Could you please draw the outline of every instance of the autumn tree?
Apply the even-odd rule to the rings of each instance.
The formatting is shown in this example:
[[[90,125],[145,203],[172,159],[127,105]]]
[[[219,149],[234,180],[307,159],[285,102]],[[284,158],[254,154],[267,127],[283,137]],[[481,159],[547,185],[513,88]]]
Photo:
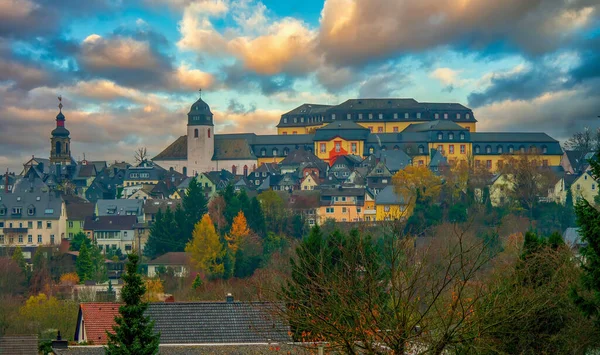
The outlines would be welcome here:
[[[224,270],[223,261],[224,249],[217,234],[213,223],[209,215],[205,214],[195,227],[192,240],[186,246],[185,251],[190,253],[190,258],[193,266],[207,274],[214,277],[222,276]]]
[[[284,202],[280,196],[276,192],[271,190],[267,190],[258,195],[258,199],[261,205],[266,223],[266,227],[267,231],[278,232],[280,231],[280,224],[284,216],[285,207]]]
[[[228,244],[229,249],[235,254],[237,252],[239,245],[243,239],[247,237],[251,232],[248,228],[247,225],[246,219],[243,212],[240,210],[234,219],[229,233],[225,237]]]
[[[72,273],[68,273],[61,275],[60,280],[60,284],[66,286],[73,286],[79,284],[80,280],[80,279],[77,273],[73,272]]]
[[[441,191],[442,183],[440,177],[436,176],[432,171],[425,166],[420,166],[410,165],[399,171],[392,177],[392,182],[398,195],[403,197],[408,204],[413,204],[417,201],[417,197],[424,200],[437,200],[438,197]]]
[[[119,309],[119,314],[115,319],[116,325],[113,326],[114,334],[107,331],[108,341],[108,345],[105,352],[110,355],[153,355],[157,353],[160,340],[160,335],[153,332],[154,322],[149,317],[144,314],[148,307],[148,303],[144,302],[142,299],[146,291],[144,282],[138,272],[138,264],[139,258],[137,254],[132,253],[127,256],[129,260],[126,266],[126,272],[123,277],[125,284],[121,292],[121,298],[124,303]]]
[[[48,329],[60,329],[62,333],[71,339],[71,334],[75,334],[75,330],[78,308],[78,303],[71,301],[60,301],[54,297],[41,293],[39,294],[30,296],[25,303],[19,310],[20,319],[16,321],[25,323],[25,329],[21,332],[31,333],[41,335]]]
[[[0,258],[0,296],[13,295],[17,295],[23,293],[26,288],[26,277],[23,270],[14,259],[8,258]]]
[[[225,229],[227,222],[224,215],[226,204],[224,197],[219,195],[212,198],[208,204],[208,212],[211,219],[216,225],[219,233],[223,233]]]
[[[145,285],[146,291],[143,298],[145,302],[156,302],[160,300],[160,296],[164,293],[164,289],[163,284],[160,278],[153,278],[145,280]]]

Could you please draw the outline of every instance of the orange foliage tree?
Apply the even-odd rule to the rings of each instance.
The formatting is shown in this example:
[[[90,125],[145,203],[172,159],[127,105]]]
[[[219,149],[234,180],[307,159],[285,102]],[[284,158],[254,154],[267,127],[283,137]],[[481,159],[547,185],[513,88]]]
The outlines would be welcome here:
[[[158,278],[153,278],[145,280],[146,287],[146,291],[144,295],[144,301],[149,302],[156,302],[160,300],[160,296],[164,293],[164,289],[162,281]]]
[[[440,193],[442,184],[440,177],[436,176],[430,169],[425,166],[418,166],[410,165],[395,174],[392,179],[392,183],[394,184],[396,193],[401,196],[410,204],[414,204],[417,198],[418,197],[426,199],[437,199]]]
[[[240,210],[234,219],[231,228],[230,233],[225,236],[225,238],[231,251],[235,254],[237,251],[241,242],[248,236],[249,236],[251,231],[247,226],[247,222],[244,213]]]
[[[70,272],[72,273],[68,273],[61,275],[60,280],[60,284],[66,286],[73,286],[77,284],[79,284],[80,280],[79,277],[76,272]]]
[[[193,233],[193,238],[186,245],[185,251],[190,253],[190,260],[193,266],[207,274],[214,276],[219,276],[223,274],[224,270],[223,258],[225,253],[214,225],[209,215],[205,214],[199,222],[195,226]]]

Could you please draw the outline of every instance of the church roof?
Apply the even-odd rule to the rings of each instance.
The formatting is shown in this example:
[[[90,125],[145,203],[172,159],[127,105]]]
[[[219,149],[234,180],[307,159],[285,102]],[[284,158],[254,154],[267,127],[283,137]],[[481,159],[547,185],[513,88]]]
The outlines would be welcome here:
[[[68,130],[64,127],[61,126],[57,127],[51,132],[52,136],[61,137],[68,137],[70,134],[69,130]]]
[[[181,136],[170,145],[152,159],[153,160],[187,160],[187,135],[183,135],[185,136]]]
[[[253,152],[247,139],[241,138],[232,138],[215,136],[215,148],[213,158],[213,160],[239,160],[244,159],[253,160],[257,159]]]

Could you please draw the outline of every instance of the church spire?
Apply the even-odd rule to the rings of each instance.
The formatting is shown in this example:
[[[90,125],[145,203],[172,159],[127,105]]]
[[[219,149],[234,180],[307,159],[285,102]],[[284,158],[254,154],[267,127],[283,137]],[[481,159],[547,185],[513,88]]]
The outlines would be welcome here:
[[[65,117],[62,111],[63,106],[62,101],[62,96],[58,96],[59,103],[58,107],[60,111],[56,117],[56,128],[51,133],[51,150],[50,159],[51,163],[71,164],[70,137],[70,132],[65,127]]]

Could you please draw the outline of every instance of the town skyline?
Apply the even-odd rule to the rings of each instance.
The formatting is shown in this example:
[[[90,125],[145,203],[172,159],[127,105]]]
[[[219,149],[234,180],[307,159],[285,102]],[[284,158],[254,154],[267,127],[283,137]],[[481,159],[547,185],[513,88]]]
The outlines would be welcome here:
[[[150,1],[122,2],[98,0],[84,6],[71,2],[39,2],[27,0],[24,7],[7,1],[0,33],[0,102],[4,112],[0,117],[0,168],[18,172],[31,155],[47,158],[50,136],[58,110],[56,97],[62,94],[67,127],[71,131],[73,159],[132,161],[136,147],[147,146],[150,158],[186,131],[186,113],[202,87],[202,96],[214,111],[216,133],[250,132],[274,135],[280,116],[304,103],[337,104],[353,98],[411,98],[427,102],[458,102],[472,109],[477,118],[479,131],[544,132],[561,141],[585,127],[597,128],[600,109],[597,68],[599,6],[582,2],[531,4],[511,3],[490,5],[483,1],[473,1],[467,9],[458,0],[441,9],[433,0],[426,14],[413,0],[399,4],[383,1],[311,1],[282,3],[275,1]],[[390,28],[381,29],[371,23],[384,23]],[[410,12],[416,21],[406,21],[405,14]],[[418,21],[431,25],[422,29]],[[394,11],[381,11],[394,5]]]

